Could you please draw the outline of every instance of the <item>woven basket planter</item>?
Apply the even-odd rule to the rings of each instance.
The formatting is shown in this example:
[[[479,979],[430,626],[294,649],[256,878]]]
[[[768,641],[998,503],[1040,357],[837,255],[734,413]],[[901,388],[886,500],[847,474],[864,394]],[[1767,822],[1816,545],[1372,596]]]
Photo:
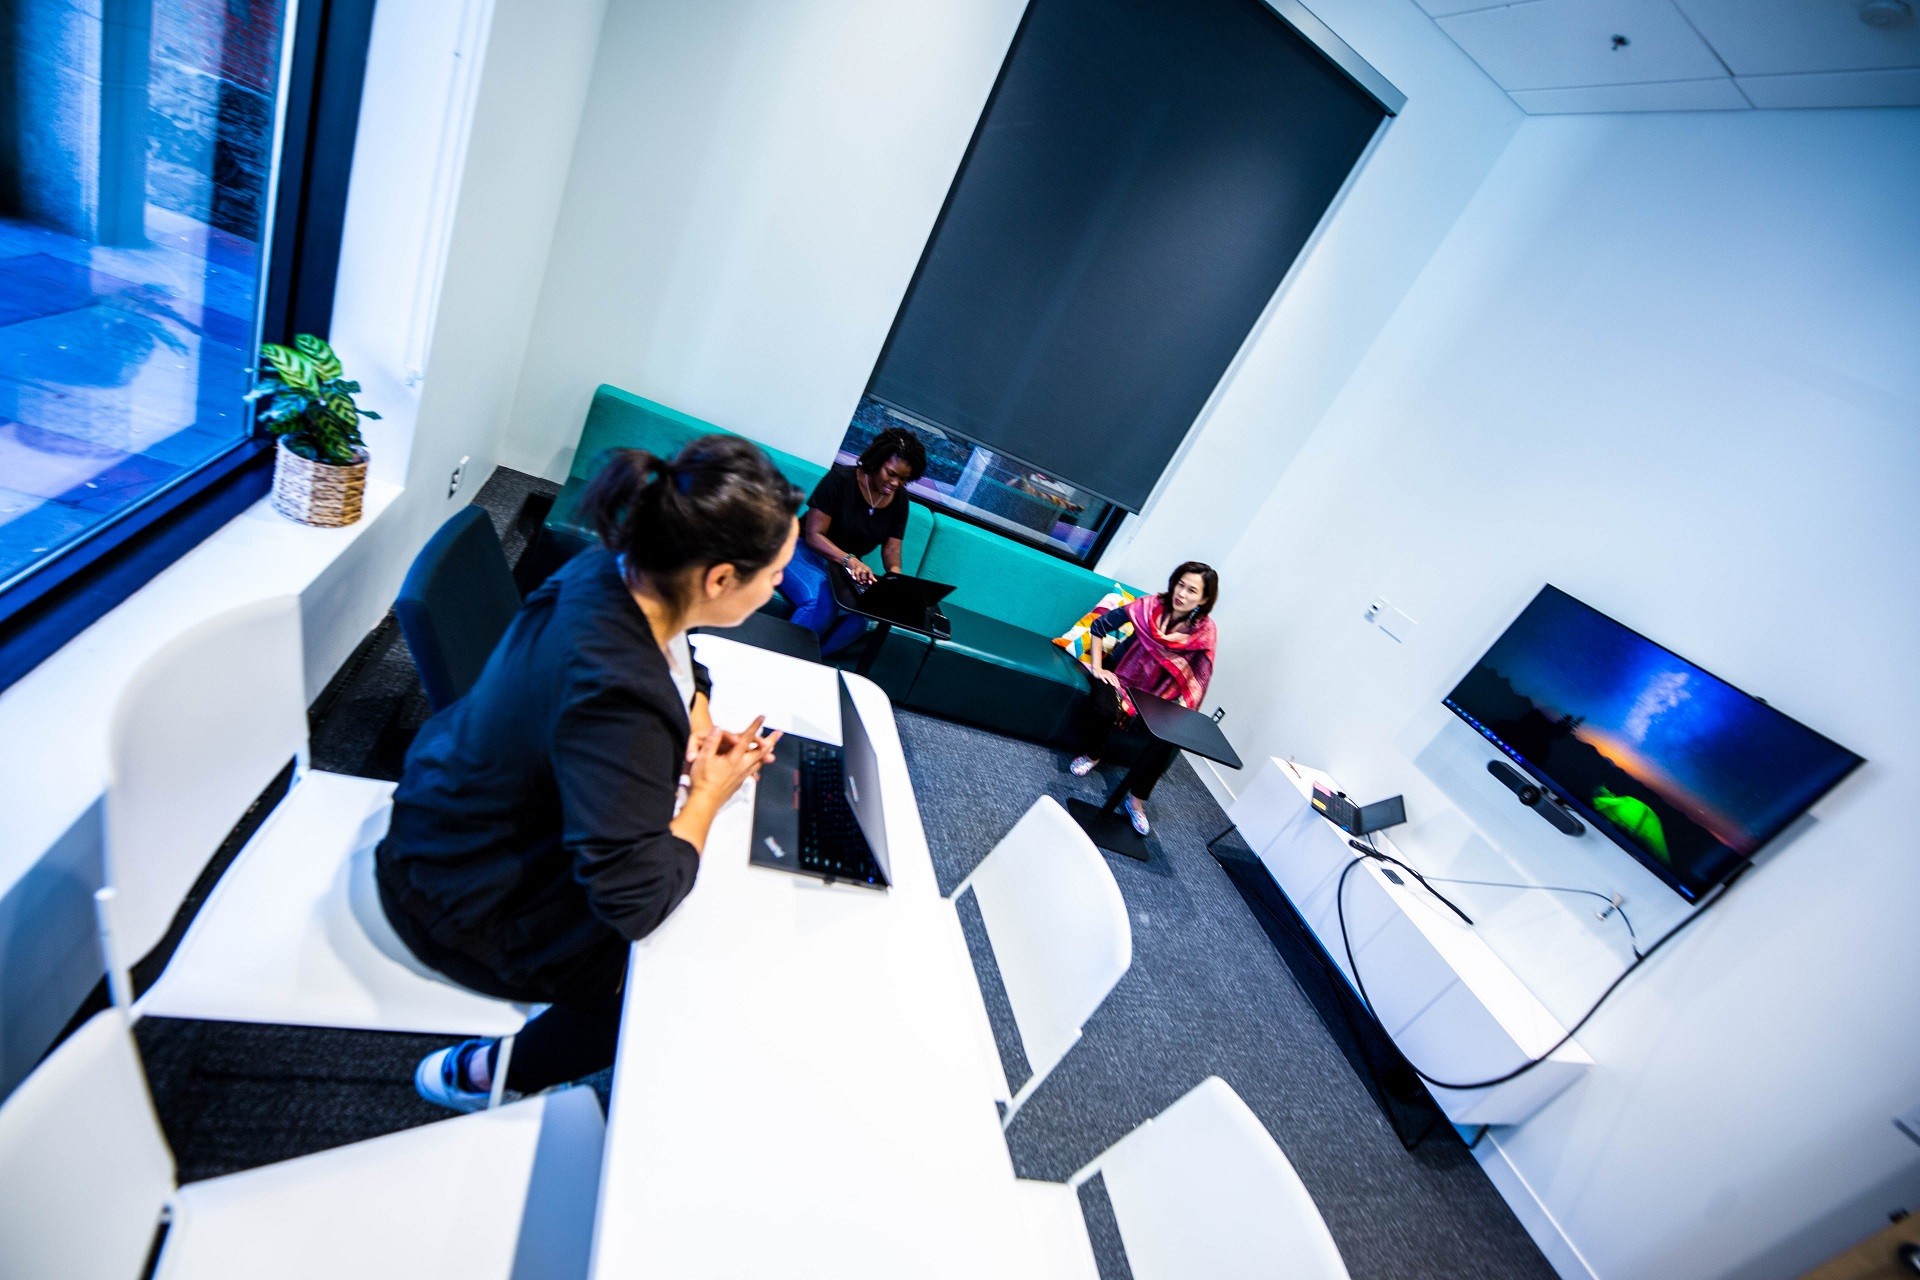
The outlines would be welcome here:
[[[290,519],[313,526],[334,527],[350,525],[361,517],[367,470],[367,450],[358,450],[358,461],[348,466],[336,466],[310,460],[292,451],[283,437],[277,444],[272,502],[275,509]]]

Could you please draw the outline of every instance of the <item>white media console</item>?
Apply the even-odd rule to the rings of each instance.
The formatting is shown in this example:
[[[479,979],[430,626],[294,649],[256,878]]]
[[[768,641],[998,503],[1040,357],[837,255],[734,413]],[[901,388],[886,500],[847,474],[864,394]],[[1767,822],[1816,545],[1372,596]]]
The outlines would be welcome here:
[[[1335,895],[1343,871],[1357,856],[1345,835],[1310,807],[1312,785],[1340,789],[1326,773],[1272,758],[1262,766],[1228,811],[1231,820],[1354,988],[1355,967],[1375,1018],[1410,1062],[1429,1077],[1462,1082],[1494,1078],[1546,1053],[1565,1035],[1565,1028],[1498,957],[1481,936],[1403,872],[1369,858],[1347,875],[1343,900],[1347,938],[1344,944]],[[1580,1077],[1594,1062],[1575,1040],[1567,1042],[1536,1067],[1503,1084],[1465,1091],[1428,1085],[1437,1103],[1456,1125],[1511,1125],[1524,1120]],[[1376,832],[1372,839],[1384,852],[1403,857]],[[1384,873],[1390,869],[1405,881],[1396,885]]]

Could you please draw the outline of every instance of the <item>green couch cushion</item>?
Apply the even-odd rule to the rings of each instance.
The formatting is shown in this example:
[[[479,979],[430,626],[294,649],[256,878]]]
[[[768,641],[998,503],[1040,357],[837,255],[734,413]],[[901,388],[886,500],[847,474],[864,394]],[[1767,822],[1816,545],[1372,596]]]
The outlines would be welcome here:
[[[713,424],[608,385],[601,385],[594,394],[573,459],[570,477],[589,481],[598,471],[605,453],[613,448],[641,448],[660,456],[670,457],[691,440],[721,430]]]
[[[936,514],[933,533],[917,575],[954,586],[950,604],[1050,639],[1065,632],[1116,585],[1113,580],[995,533],[942,514]]]
[[[952,626],[952,635],[938,646],[954,656],[1008,671],[1018,672],[1084,692],[1088,685],[1081,665],[1046,636],[956,605],[944,609]]]
[[[706,434],[739,434],[608,385],[596,389],[569,475],[589,480],[596,474],[606,451],[615,448],[641,448],[668,458],[692,440]],[[786,478],[808,493],[826,472],[826,467],[756,441]]]
[[[902,572],[914,576],[922,576],[920,570],[935,525],[935,514],[929,509],[916,501],[910,504],[907,528],[902,539]]]
[[[895,699],[917,710],[1037,741],[1058,742],[1070,738],[1075,709],[1085,696],[1089,680],[1075,662],[1045,636],[957,606],[947,608],[953,635],[926,654],[905,697]]]
[[[707,434],[738,434],[612,386],[603,384],[596,391],[582,431],[569,476],[544,523],[567,545],[591,543],[595,533],[578,515],[579,502],[588,483],[598,472],[608,451],[617,448],[638,448],[669,458],[691,441]],[[774,465],[794,484],[809,493],[826,471],[825,467],[760,443]]]

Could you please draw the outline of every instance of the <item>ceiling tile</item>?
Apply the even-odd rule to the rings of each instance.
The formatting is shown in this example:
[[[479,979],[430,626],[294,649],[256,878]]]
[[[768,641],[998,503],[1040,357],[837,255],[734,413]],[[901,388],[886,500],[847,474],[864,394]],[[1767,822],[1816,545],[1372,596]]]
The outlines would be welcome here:
[[[1724,67],[1669,0],[1534,0],[1528,3],[1440,18],[1435,21],[1501,86],[1509,90],[1706,79],[1727,74]],[[1624,36],[1629,43],[1617,49],[1612,44],[1615,36]]]
[[[1440,17],[1475,10],[1505,7],[1512,0],[1418,0],[1421,7],[1429,16]]]
[[[1747,110],[1751,105],[1728,77],[1711,79],[1623,85],[1606,85],[1571,88],[1510,91],[1511,98],[1529,114],[1607,113],[1644,111]]]
[[[1920,21],[1910,21],[1898,30],[1872,28],[1860,19],[1861,0],[1674,0],[1736,76],[1920,66]],[[1920,11],[1920,0],[1908,0],[1912,8]]]
[[[1743,92],[1758,107],[1792,109],[1796,108],[1920,106],[1920,68],[1747,77],[1736,80]]]

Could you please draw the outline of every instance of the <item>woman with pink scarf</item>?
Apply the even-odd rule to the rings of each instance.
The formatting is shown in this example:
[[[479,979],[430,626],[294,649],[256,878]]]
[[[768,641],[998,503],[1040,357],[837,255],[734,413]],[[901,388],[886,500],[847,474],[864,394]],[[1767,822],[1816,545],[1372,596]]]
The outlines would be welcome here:
[[[1166,592],[1142,597],[1102,615],[1091,624],[1090,667],[1095,682],[1083,725],[1083,751],[1069,766],[1074,776],[1084,776],[1095,767],[1114,733],[1130,724],[1134,711],[1130,693],[1136,691],[1199,710],[1214,668],[1217,632],[1210,613],[1219,592],[1215,570],[1200,562],[1186,562],[1172,571]],[[1145,769],[1136,777],[1124,802],[1133,828],[1144,837],[1150,830],[1143,803],[1172,757],[1170,753],[1158,769]],[[1110,671],[1104,664],[1104,638],[1130,623],[1134,634],[1117,650],[1118,660]]]

